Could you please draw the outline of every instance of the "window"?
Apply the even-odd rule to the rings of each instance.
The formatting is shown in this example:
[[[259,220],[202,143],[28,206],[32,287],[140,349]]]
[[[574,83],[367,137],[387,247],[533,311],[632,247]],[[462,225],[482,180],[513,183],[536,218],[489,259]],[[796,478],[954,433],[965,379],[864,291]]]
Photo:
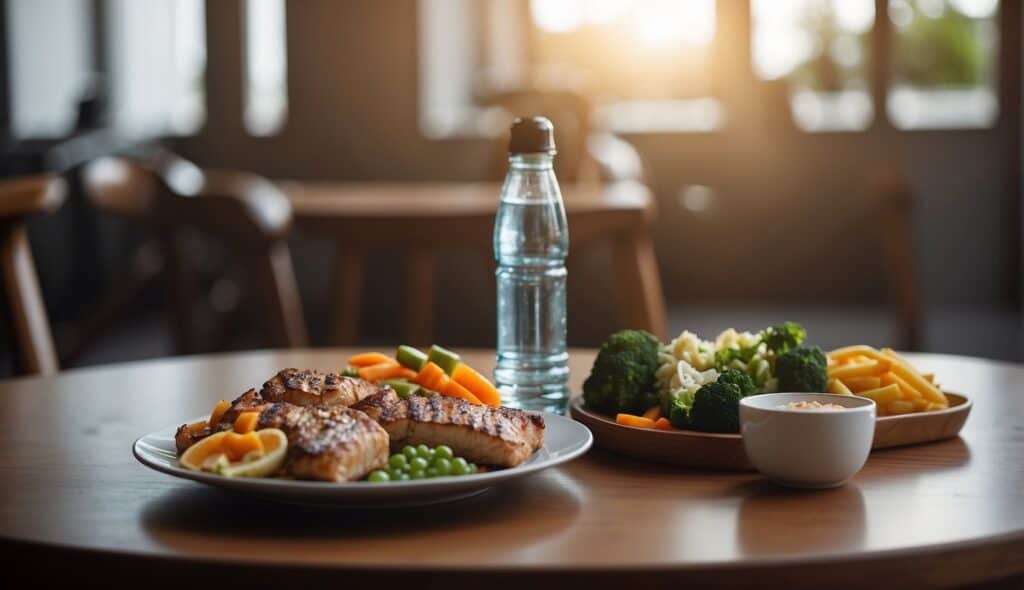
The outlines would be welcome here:
[[[874,114],[869,90],[870,34],[875,19],[874,0],[752,0],[752,57],[755,74],[763,80],[785,79],[789,88],[790,104],[795,123],[804,131],[841,131],[862,130],[869,126]]]
[[[716,31],[716,0],[530,0],[523,11],[518,3],[501,0],[419,0],[420,43],[421,127],[426,136],[441,137],[457,134],[490,134],[502,131],[497,109],[487,109],[488,99],[509,90],[568,91],[586,97],[595,107],[595,126],[622,132],[682,131],[711,131],[725,120],[719,102],[711,97],[711,54]]]
[[[279,132],[287,116],[287,66],[285,0],[245,0],[245,61],[245,96],[244,123],[251,135],[264,136]]]
[[[996,18],[999,0],[889,0],[888,15],[894,28],[892,76],[887,103],[888,116],[897,127],[905,129],[950,128],[978,128],[992,126],[998,113],[995,85],[996,77],[998,36]]]
[[[111,96],[114,126],[129,136],[185,135],[193,133],[201,127],[206,117],[204,76],[206,63],[205,0],[109,0],[108,28],[111,45]]]
[[[90,4],[79,0],[10,0],[6,2],[7,12],[8,66],[10,74],[11,123],[13,135],[18,138],[41,138],[62,137],[72,131],[76,119],[77,103],[86,87],[90,76],[91,37],[87,27],[91,17]]]

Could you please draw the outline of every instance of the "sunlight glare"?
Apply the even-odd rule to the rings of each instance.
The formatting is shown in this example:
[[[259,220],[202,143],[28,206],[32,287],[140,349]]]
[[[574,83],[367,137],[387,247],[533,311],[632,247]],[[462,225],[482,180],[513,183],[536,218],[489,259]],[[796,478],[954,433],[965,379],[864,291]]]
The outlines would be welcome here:
[[[998,7],[999,0],[949,0],[955,10],[968,17],[977,19],[993,17]]]
[[[553,33],[564,33],[574,31],[582,25],[586,0],[530,0],[530,10],[532,19],[541,30]]]
[[[713,39],[715,32],[715,0],[648,0],[637,5],[633,20],[633,31],[639,40],[650,45],[663,45],[677,41],[681,41],[695,45],[706,45]]]

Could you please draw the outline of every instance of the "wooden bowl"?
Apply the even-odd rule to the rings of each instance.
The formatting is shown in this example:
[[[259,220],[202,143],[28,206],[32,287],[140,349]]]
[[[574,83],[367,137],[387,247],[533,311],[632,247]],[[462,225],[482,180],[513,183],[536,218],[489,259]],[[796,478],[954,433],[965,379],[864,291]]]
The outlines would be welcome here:
[[[570,416],[588,427],[593,433],[596,446],[621,454],[645,460],[707,470],[728,471],[749,471],[754,470],[744,451],[742,437],[738,434],[717,434],[680,430],[668,431],[640,428],[617,424],[613,419],[585,408],[581,397],[571,400],[569,408]],[[944,392],[950,403],[949,409],[877,418],[872,450],[945,440],[958,435],[971,410],[972,402],[963,394]]]

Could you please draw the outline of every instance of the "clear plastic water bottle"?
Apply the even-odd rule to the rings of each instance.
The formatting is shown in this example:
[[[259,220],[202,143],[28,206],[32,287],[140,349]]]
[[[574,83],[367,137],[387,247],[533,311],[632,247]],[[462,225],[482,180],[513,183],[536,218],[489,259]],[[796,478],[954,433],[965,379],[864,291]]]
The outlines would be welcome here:
[[[493,238],[497,269],[497,361],[494,377],[506,405],[529,410],[563,412],[568,398],[568,355],[566,349],[566,259],[569,243],[568,228],[560,191],[553,169],[554,146],[552,122],[542,116],[516,120],[512,125],[509,152],[510,167],[502,189]]]

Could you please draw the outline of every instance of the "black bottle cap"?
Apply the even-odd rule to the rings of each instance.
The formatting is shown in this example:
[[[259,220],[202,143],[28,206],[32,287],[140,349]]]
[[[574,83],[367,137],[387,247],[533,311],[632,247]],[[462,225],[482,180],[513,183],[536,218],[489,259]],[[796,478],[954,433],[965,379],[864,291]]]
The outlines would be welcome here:
[[[541,153],[554,154],[556,150],[553,135],[553,125],[547,118],[540,116],[525,118],[516,118],[511,127],[509,147],[509,153]]]

